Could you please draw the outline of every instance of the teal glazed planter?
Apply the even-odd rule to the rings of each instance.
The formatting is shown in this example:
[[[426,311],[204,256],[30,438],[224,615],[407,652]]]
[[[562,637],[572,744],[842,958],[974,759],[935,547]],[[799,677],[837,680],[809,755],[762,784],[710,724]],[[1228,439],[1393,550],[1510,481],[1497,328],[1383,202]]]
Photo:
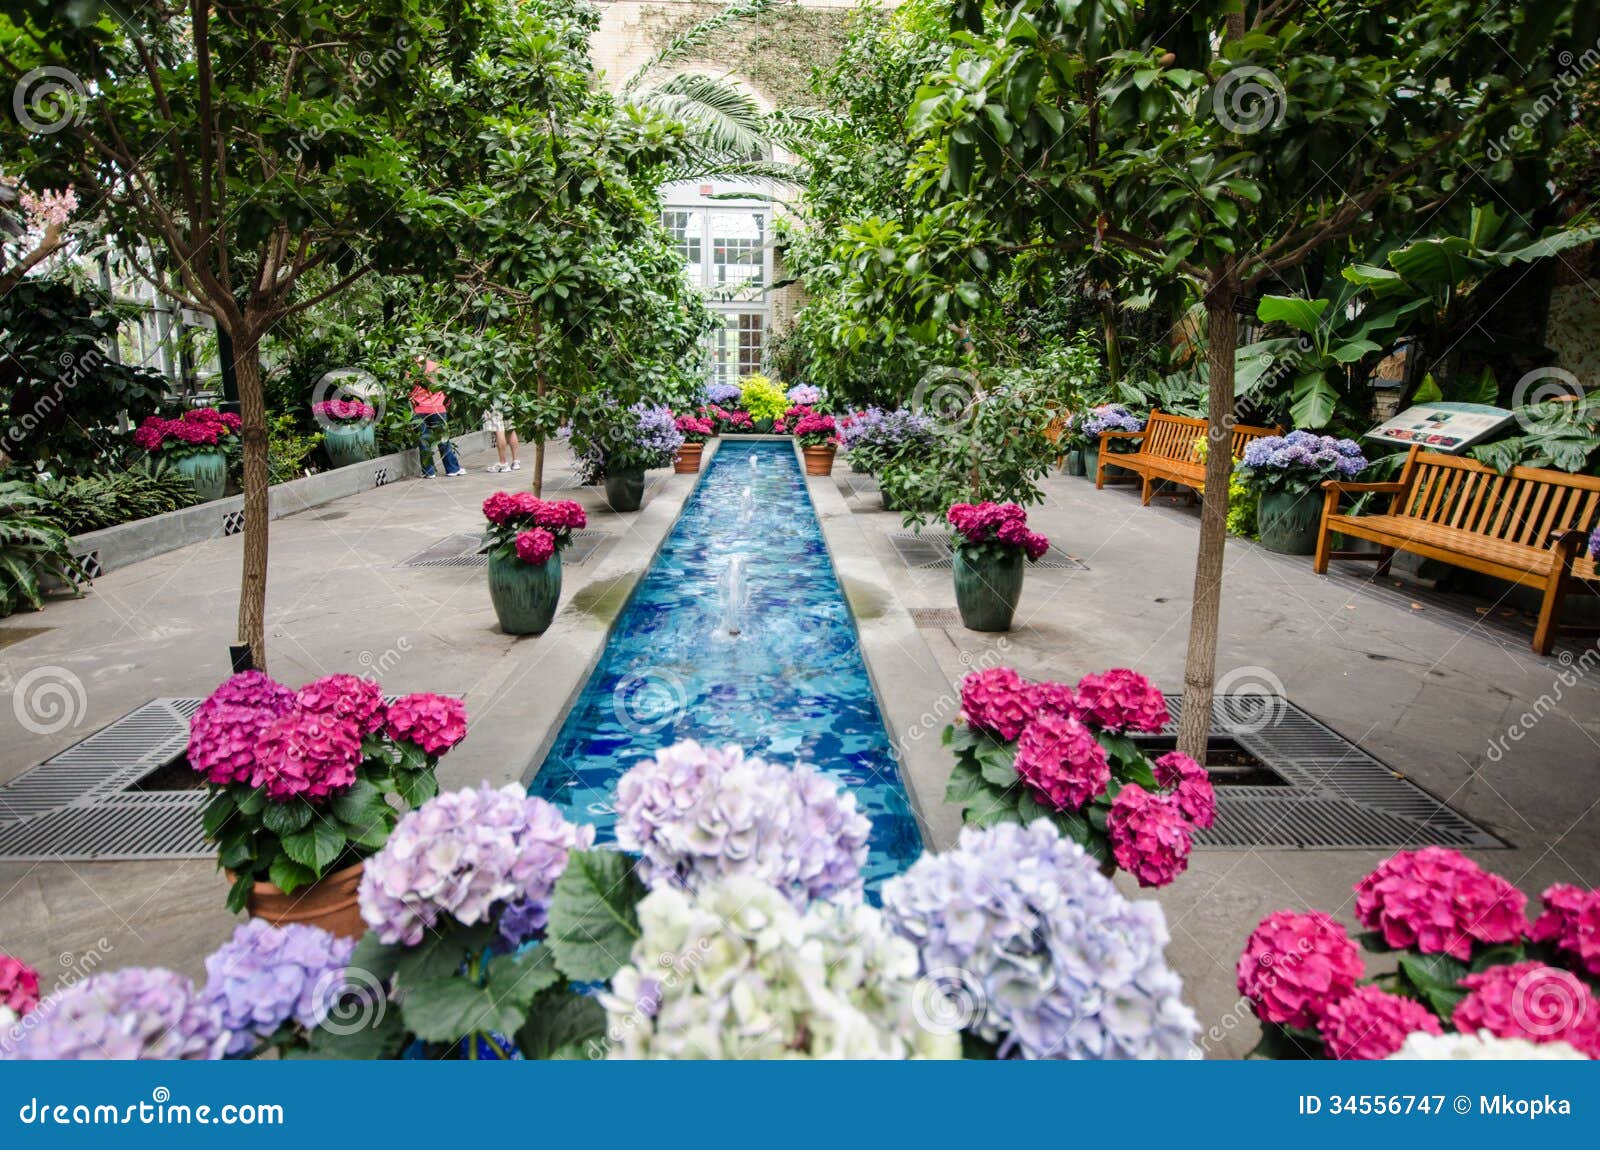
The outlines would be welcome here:
[[[1075,477],[1082,477],[1087,474],[1084,453],[1081,449],[1070,449],[1065,456],[1065,470],[1067,475]]]
[[[1320,492],[1295,493],[1276,491],[1260,495],[1257,516],[1258,541],[1270,551],[1288,555],[1313,555],[1316,549],[1323,501]]]
[[[226,456],[220,451],[185,455],[172,459],[171,464],[174,470],[188,478],[200,502],[214,501],[223,497],[226,491],[227,473]]]
[[[964,627],[969,630],[987,632],[1009,631],[1019,601],[1024,578],[1025,555],[1020,548],[1013,548],[998,557],[969,558],[963,550],[955,550],[953,562],[954,582],[957,605]]]
[[[371,423],[350,423],[329,426],[323,433],[324,448],[332,467],[339,468],[367,461],[376,457],[375,426]]]
[[[631,512],[639,510],[643,500],[645,484],[645,475],[643,471],[625,471],[607,475],[604,482],[608,502],[613,510],[619,512]]]
[[[550,626],[559,604],[562,579],[560,556],[556,553],[542,565],[528,564],[514,557],[491,553],[487,565],[490,597],[502,631],[514,635],[541,634]]]
[[[753,430],[759,434],[772,434],[774,427],[774,420],[770,418],[753,421]]]

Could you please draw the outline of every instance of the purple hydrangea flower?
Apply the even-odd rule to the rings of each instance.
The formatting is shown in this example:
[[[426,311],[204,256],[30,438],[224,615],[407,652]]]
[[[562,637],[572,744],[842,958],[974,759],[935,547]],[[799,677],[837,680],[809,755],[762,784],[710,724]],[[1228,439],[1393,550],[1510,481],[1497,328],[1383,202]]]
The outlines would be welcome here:
[[[165,969],[132,967],[89,977],[45,999],[29,1019],[38,1023],[27,1032],[12,1056],[19,1060],[209,1060],[221,1058],[229,1039],[219,1007],[199,994],[191,981]]]
[[[1324,478],[1349,478],[1361,472],[1368,464],[1357,442],[1349,439],[1339,439],[1298,429],[1281,436],[1262,436],[1246,445],[1242,462],[1247,469],[1282,471],[1299,470],[1311,471]]]
[[[629,410],[636,415],[638,423],[636,446],[639,450],[659,461],[653,466],[663,466],[670,463],[685,439],[676,426],[676,417],[670,408],[664,405],[650,405],[642,402],[632,405]]]
[[[823,397],[822,390],[812,385],[798,384],[787,390],[786,397],[791,404],[810,406],[821,402]]]
[[[1600,559],[1600,526],[1597,526],[1592,532],[1590,538],[1588,547],[1590,555],[1595,558]]]
[[[1187,1057],[1199,1024],[1181,998],[1181,979],[1167,967],[1163,951],[1169,938],[1162,911],[1156,903],[1125,900],[1085,852],[1041,818],[1027,827],[1003,823],[987,829],[964,828],[955,851],[924,854],[907,872],[884,885],[884,911],[897,931],[918,946],[925,975],[944,981],[956,976],[980,1012],[966,1028],[999,1047],[1002,1056],[1091,1060]]]
[[[1104,404],[1092,408],[1089,412],[1071,417],[1068,424],[1073,430],[1095,439],[1105,431],[1136,432],[1143,430],[1145,420],[1129,411],[1123,404]]]
[[[893,452],[905,446],[931,443],[935,436],[935,425],[932,417],[904,408],[887,413],[876,407],[870,407],[853,416],[841,433],[841,442],[846,450],[863,449]]]
[[[260,919],[251,919],[237,927],[232,937],[206,959],[207,979],[203,997],[218,1007],[229,1035],[226,1053],[231,1056],[245,1055],[255,1048],[258,1038],[266,1038],[290,1020],[309,1030],[319,1026],[344,989],[344,973],[355,947],[355,940],[340,938],[314,926],[291,924],[279,927]]]
[[[566,868],[569,852],[592,846],[594,827],[569,824],[552,805],[513,784],[498,790],[486,786],[437,796],[401,819],[382,851],[367,860],[358,894],[363,918],[383,942],[418,945],[426,930],[446,916],[466,926],[494,920],[509,944],[520,944],[546,925],[549,900],[555,883]]]
[[[785,767],[746,757],[736,745],[713,750],[686,739],[633,766],[617,783],[617,845],[641,856],[638,872],[648,886],[672,885],[695,891],[723,876],[753,876],[768,882],[800,907],[815,897],[859,902],[864,889],[860,871],[866,860],[870,821],[856,810],[855,797],[807,765]]]
[[[722,407],[736,406],[742,401],[742,388],[736,384],[720,382],[711,382],[705,388],[705,397],[709,403]]]

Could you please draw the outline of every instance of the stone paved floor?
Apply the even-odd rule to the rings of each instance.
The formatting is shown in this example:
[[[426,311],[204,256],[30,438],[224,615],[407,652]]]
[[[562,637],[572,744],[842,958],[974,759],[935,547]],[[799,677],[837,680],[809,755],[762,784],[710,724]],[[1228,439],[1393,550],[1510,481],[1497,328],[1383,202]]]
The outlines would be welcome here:
[[[1319,580],[1304,561],[1230,542],[1218,671],[1236,690],[1275,689],[1513,845],[1476,856],[1533,894],[1554,880],[1600,886],[1600,681],[1593,652],[1573,646],[1574,663],[1539,658],[1434,607],[1366,595],[1364,567]],[[672,519],[690,480],[658,473],[645,514],[625,519],[600,510],[597,491],[578,491],[598,527],[617,536],[591,564],[568,570],[564,619],[545,638],[514,640],[496,631],[478,568],[406,568],[399,563],[448,534],[478,530],[478,504],[492,488],[520,486],[528,475],[486,476],[479,456],[468,479],[394,484],[274,523],[269,613],[271,671],[289,683],[337,670],[380,670],[386,691],[433,690],[464,694],[474,721],[471,736],[441,769],[447,786],[517,778],[535,757],[602,639],[606,625]],[[1068,679],[1113,665],[1135,666],[1168,691],[1179,690],[1196,533],[1195,512],[1170,500],[1144,509],[1131,491],[1053,476],[1032,521],[1088,569],[1029,572],[1016,630],[990,637],[947,626],[919,631],[951,683],[977,661],[1010,663],[1027,675]],[[231,538],[199,545],[106,575],[89,597],[0,622],[0,692],[39,667],[62,667],[84,684],[78,721],[51,735],[32,734],[0,705],[0,781],[11,777],[156,695],[201,695],[222,676],[232,626],[240,542]],[[48,971],[157,962],[199,975],[201,958],[231,929],[221,903],[226,884],[207,861],[176,863],[0,863],[0,947]],[[1350,885],[1384,856],[1377,851],[1200,851],[1186,876],[1161,894],[1175,937],[1170,953],[1208,1030],[1208,1053],[1238,1056],[1254,1042],[1254,1028],[1232,991],[1233,964],[1249,928],[1273,908],[1320,906],[1350,919]],[[909,570],[892,545],[899,518],[880,511],[874,489],[839,466],[834,476],[887,579],[909,608],[953,608],[949,571]],[[1514,723],[1524,734],[1496,749]]]

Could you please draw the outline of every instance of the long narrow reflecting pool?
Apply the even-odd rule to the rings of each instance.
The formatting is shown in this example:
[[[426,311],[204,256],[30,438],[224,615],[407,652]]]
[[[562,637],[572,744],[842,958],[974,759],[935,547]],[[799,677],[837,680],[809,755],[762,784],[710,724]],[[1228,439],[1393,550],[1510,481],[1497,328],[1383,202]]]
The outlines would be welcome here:
[[[609,841],[614,817],[610,801],[617,777],[638,759],[686,737],[714,745],[733,743],[774,762],[807,761],[848,785],[873,825],[867,876],[869,894],[921,854],[921,841],[858,644],[857,630],[836,576],[793,449],[787,442],[729,441],[722,443],[657,556],[619,616],[598,662],[530,786],[530,792],[563,808],[569,818],[597,825],[600,841]]]

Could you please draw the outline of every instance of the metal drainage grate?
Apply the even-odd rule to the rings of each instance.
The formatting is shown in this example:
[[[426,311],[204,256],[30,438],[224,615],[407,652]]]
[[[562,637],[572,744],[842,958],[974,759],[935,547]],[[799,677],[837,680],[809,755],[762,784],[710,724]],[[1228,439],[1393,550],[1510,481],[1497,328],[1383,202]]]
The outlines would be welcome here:
[[[908,609],[917,628],[932,629],[940,629],[958,627],[962,625],[958,610],[951,608],[912,607]]]
[[[488,557],[478,553],[482,545],[480,536],[473,534],[455,534],[442,539],[421,552],[403,561],[400,566],[429,568],[448,567],[485,567]],[[573,532],[571,543],[561,556],[563,566],[579,565],[588,561],[611,536],[608,532],[580,530]]]
[[[953,555],[948,536],[937,532],[896,531],[890,533],[890,539],[901,559],[908,568],[916,570],[949,569],[953,568]],[[1084,571],[1090,569],[1083,561],[1060,550],[1052,545],[1046,554],[1030,566],[1046,569]]]
[[[207,858],[215,852],[205,841],[200,821],[205,791],[136,792],[129,789],[141,779],[180,756],[188,740],[188,718],[199,705],[200,699],[155,699],[0,787],[0,861],[152,859]]]
[[[1218,786],[1218,816],[1215,825],[1197,836],[1200,845],[1211,848],[1400,849],[1434,845],[1481,849],[1504,848],[1508,844],[1449,807],[1284,698],[1264,695],[1225,695],[1213,699],[1213,733],[1231,738],[1282,778],[1287,786]],[[1172,720],[1162,735],[1175,735],[1182,698],[1167,696]]]

